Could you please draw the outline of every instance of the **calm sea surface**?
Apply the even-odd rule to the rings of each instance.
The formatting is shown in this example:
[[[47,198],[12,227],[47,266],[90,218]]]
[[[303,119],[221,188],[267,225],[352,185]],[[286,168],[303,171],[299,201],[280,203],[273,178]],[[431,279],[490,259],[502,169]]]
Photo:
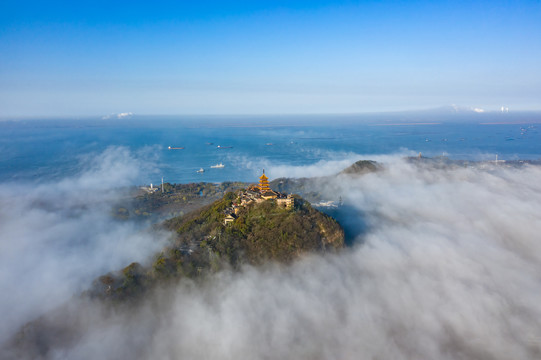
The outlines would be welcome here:
[[[498,155],[499,159],[541,159],[541,125],[536,117],[515,124],[447,123],[438,123],[437,119],[430,124],[398,125],[389,120],[383,127],[380,122],[358,121],[353,117],[297,117],[245,117],[208,117],[190,118],[158,117],[138,117],[130,119],[100,120],[50,120],[6,121],[0,122],[0,181],[50,182],[79,173],[82,159],[101,153],[110,147],[125,147],[136,157],[141,156],[155,165],[154,170],[138,179],[139,184],[161,181],[161,175],[169,182],[182,183],[200,181],[216,182],[238,180],[251,182],[266,164],[301,166],[358,154],[360,158],[369,159],[371,155],[421,152],[425,156],[438,156],[444,154],[455,159],[485,160]],[[210,168],[219,163],[225,164],[224,168]],[[168,146],[185,148],[181,150],[169,150]],[[197,172],[202,167],[205,173]]]

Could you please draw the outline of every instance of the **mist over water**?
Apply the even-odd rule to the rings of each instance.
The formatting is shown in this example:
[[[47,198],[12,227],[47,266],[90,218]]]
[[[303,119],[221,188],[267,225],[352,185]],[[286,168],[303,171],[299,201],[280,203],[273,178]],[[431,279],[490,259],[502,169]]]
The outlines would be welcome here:
[[[126,188],[143,170],[153,168],[142,156],[138,157],[125,148],[111,147],[98,155],[82,159],[79,173],[56,182],[38,185],[30,183],[5,183],[0,188],[0,288],[2,292],[0,303],[3,315],[0,324],[0,343],[26,322],[63,303],[86,288],[94,278],[106,272],[119,269],[134,261],[143,261],[162,246],[167,235],[151,234],[136,223],[114,221],[112,214],[112,206],[118,199],[127,196]]]
[[[309,255],[289,266],[270,264],[259,268],[247,267],[239,272],[222,271],[200,284],[186,280],[150,295],[142,304],[112,313],[103,311],[98,303],[81,303],[82,335],[73,346],[63,347],[58,344],[47,356],[53,359],[132,358],[303,359],[532,359],[541,357],[541,303],[539,297],[541,282],[541,170],[537,167],[508,168],[499,166],[438,169],[406,163],[400,156],[378,157],[385,170],[361,176],[339,176],[320,190],[329,196],[341,196],[346,204],[356,210],[351,220],[367,225],[354,246],[334,255]],[[125,178],[138,177],[139,160],[124,149],[111,149],[95,161],[94,168],[75,179],[73,189],[65,185],[38,188],[30,191],[1,191],[1,286],[4,294],[0,306],[7,319],[1,326],[3,340],[18,330],[21,325],[66,300],[99,273],[140,261],[159,249],[156,237],[127,224],[110,221],[105,210],[107,197],[114,196],[115,181],[99,187],[90,179],[124,168]],[[267,163],[270,174],[320,174],[312,167]],[[321,174],[343,168],[342,160],[319,163]]]
[[[70,120],[0,121],[0,181],[16,181],[49,183],[77,174],[81,158],[91,153],[97,156],[110,146],[122,146],[135,153],[143,149],[152,149],[146,153],[154,155],[155,172],[141,171],[133,183],[139,185],[159,182],[163,176],[166,182],[181,183],[195,182],[256,181],[262,169],[272,166],[278,172],[269,174],[273,178],[281,176],[312,176],[330,160],[349,166],[349,160],[357,160],[356,154],[365,154],[371,159],[382,154],[421,154],[431,157],[445,155],[455,159],[492,160],[498,155],[500,159],[541,159],[539,125],[541,118],[540,113],[510,114],[479,114],[475,115],[455,114],[449,118],[441,115],[412,113],[340,116],[208,117],[165,117],[153,116],[111,120]],[[303,173],[278,171],[289,167]],[[222,162],[226,167],[218,169],[210,167]],[[168,146],[185,148],[169,151]],[[512,122],[507,124],[494,124],[494,122]],[[205,173],[197,172],[202,167]]]

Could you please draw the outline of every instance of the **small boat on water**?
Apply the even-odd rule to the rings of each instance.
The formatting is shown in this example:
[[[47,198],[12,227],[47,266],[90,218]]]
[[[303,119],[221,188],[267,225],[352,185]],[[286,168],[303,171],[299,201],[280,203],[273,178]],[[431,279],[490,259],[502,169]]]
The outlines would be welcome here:
[[[211,168],[223,168],[226,166],[222,163],[214,165],[212,165]]]
[[[201,168],[195,172],[200,173],[202,173],[206,171],[202,168]]]
[[[183,147],[176,147],[168,146],[168,149],[171,150],[181,150],[185,148]]]
[[[218,145],[217,148],[222,149],[226,149],[233,148],[233,146],[224,146]]]

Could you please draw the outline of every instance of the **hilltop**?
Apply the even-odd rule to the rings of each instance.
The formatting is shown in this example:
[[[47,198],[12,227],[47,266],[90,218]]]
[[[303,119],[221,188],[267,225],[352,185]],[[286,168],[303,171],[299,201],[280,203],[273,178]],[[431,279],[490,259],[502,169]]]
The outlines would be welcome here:
[[[164,183],[163,193],[158,185],[152,192],[149,187],[133,187],[127,196],[120,200],[112,210],[112,215],[119,220],[141,220],[155,222],[185,215],[222,198],[229,192],[234,192],[249,186],[246,182],[237,182],[209,183],[204,182],[181,184]],[[338,173],[324,177],[310,178],[278,178],[269,183],[270,189],[281,192],[299,194],[310,202],[317,202],[322,199],[319,193],[320,185],[329,182],[342,175],[353,176],[362,175],[380,170],[382,166],[375,161],[365,160],[360,160]]]
[[[27,324],[15,335],[7,346],[14,359],[25,353],[37,358],[49,355],[50,349],[68,348],[84,336],[84,329],[79,326],[86,316],[78,310],[96,304],[105,305],[102,311],[113,314],[122,307],[130,309],[143,301],[153,298],[154,290],[172,285],[184,278],[197,282],[204,281],[210,275],[224,269],[239,270],[245,265],[261,265],[267,262],[287,264],[304,255],[315,252],[334,252],[344,247],[344,231],[334,219],[318,211],[300,197],[295,197],[293,205],[289,207],[282,206],[274,199],[250,203],[238,209],[235,221],[225,224],[224,220],[233,205],[244,191],[227,192],[223,198],[185,215],[172,218],[156,226],[156,230],[163,229],[171,231],[174,235],[169,245],[155,255],[150,265],[133,263],[120,270],[102,275],[93,282],[91,288],[64,305]]]
[[[338,178],[345,179],[352,177],[361,176],[382,170],[383,166],[375,161],[367,160],[359,160],[348,167],[337,173],[319,177],[287,178],[284,177],[275,179],[270,182],[270,187],[280,192],[300,194],[305,199],[312,203],[317,203],[325,200],[329,200],[329,192],[333,193],[332,189]],[[331,199],[338,200],[338,197]]]
[[[344,232],[335,220],[313,208],[300,197],[296,197],[294,205],[290,208],[279,205],[275,199],[252,203],[238,210],[235,220],[228,224],[223,224],[228,211],[242,192],[229,192],[221,199],[183,216],[174,217],[160,225],[176,234],[171,244],[154,257],[154,261],[150,267],[145,267],[135,262],[120,271],[102,276],[94,282],[93,287],[87,294],[93,297],[118,300],[131,298],[141,294],[158,283],[184,277],[197,278],[224,268],[239,269],[243,264],[259,265],[269,261],[288,263],[301,256],[310,252],[336,251],[344,246]]]
[[[145,220],[158,221],[161,219],[174,217],[183,215],[200,208],[222,198],[226,193],[246,187],[247,183],[237,182],[225,182],[217,184],[211,183],[200,182],[198,183],[178,184],[164,183],[163,187],[164,191],[157,187],[152,191],[147,187],[132,188],[128,196],[117,203],[113,210],[113,216],[120,220]]]
[[[381,169],[381,166],[377,162],[369,160],[359,160],[347,168],[341,171],[339,174],[356,175],[363,175],[368,173],[377,171]]]
[[[113,314],[119,309],[136,309],[139,303],[155,298],[156,291],[173,286],[182,279],[188,279],[195,284],[203,284],[210,275],[225,269],[236,272],[246,265],[259,266],[269,262],[287,265],[303,256],[314,253],[336,252],[345,246],[345,232],[336,220],[312,207],[309,202],[297,195],[288,195],[271,186],[263,174],[259,186],[241,187],[243,183],[164,185],[164,191],[147,192],[143,189],[137,190],[131,199],[126,198],[114,208],[112,214],[118,221],[137,220],[142,218],[157,219],[176,213],[177,215],[153,225],[154,230],[166,230],[172,234],[168,245],[152,256],[152,262],[142,264],[133,262],[122,269],[105,274],[95,279],[89,289],[63,305],[27,324],[6,344],[15,358],[19,358],[18,354],[32,354],[36,357],[47,356],[51,349],[68,348],[79,341],[84,335],[84,327],[79,326],[86,316],[78,310],[100,304],[105,312]]]

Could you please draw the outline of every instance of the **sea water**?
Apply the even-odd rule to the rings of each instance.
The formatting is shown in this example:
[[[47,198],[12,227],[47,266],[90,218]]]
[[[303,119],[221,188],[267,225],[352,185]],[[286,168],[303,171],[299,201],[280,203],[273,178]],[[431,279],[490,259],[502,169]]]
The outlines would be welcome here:
[[[305,166],[342,158],[369,159],[373,156],[384,154],[422,155],[431,157],[444,155],[454,159],[487,160],[497,157],[502,160],[541,158],[540,115],[521,117],[520,121],[510,118],[505,124],[492,122],[488,118],[450,122],[439,122],[437,117],[422,123],[383,121],[365,116],[361,119],[351,116],[282,116],[252,117],[248,116],[228,117],[136,117],[128,119],[67,119],[59,120],[43,119],[0,122],[0,182],[26,182],[35,183],[56,181],[79,172],[84,159],[101,153],[109,148],[122,148],[153,163],[152,170],[139,176],[133,185],[159,183],[162,177],[170,183],[241,181],[254,182],[265,166]],[[211,168],[218,164],[223,164],[224,168]],[[169,150],[169,146],[185,149]]]

